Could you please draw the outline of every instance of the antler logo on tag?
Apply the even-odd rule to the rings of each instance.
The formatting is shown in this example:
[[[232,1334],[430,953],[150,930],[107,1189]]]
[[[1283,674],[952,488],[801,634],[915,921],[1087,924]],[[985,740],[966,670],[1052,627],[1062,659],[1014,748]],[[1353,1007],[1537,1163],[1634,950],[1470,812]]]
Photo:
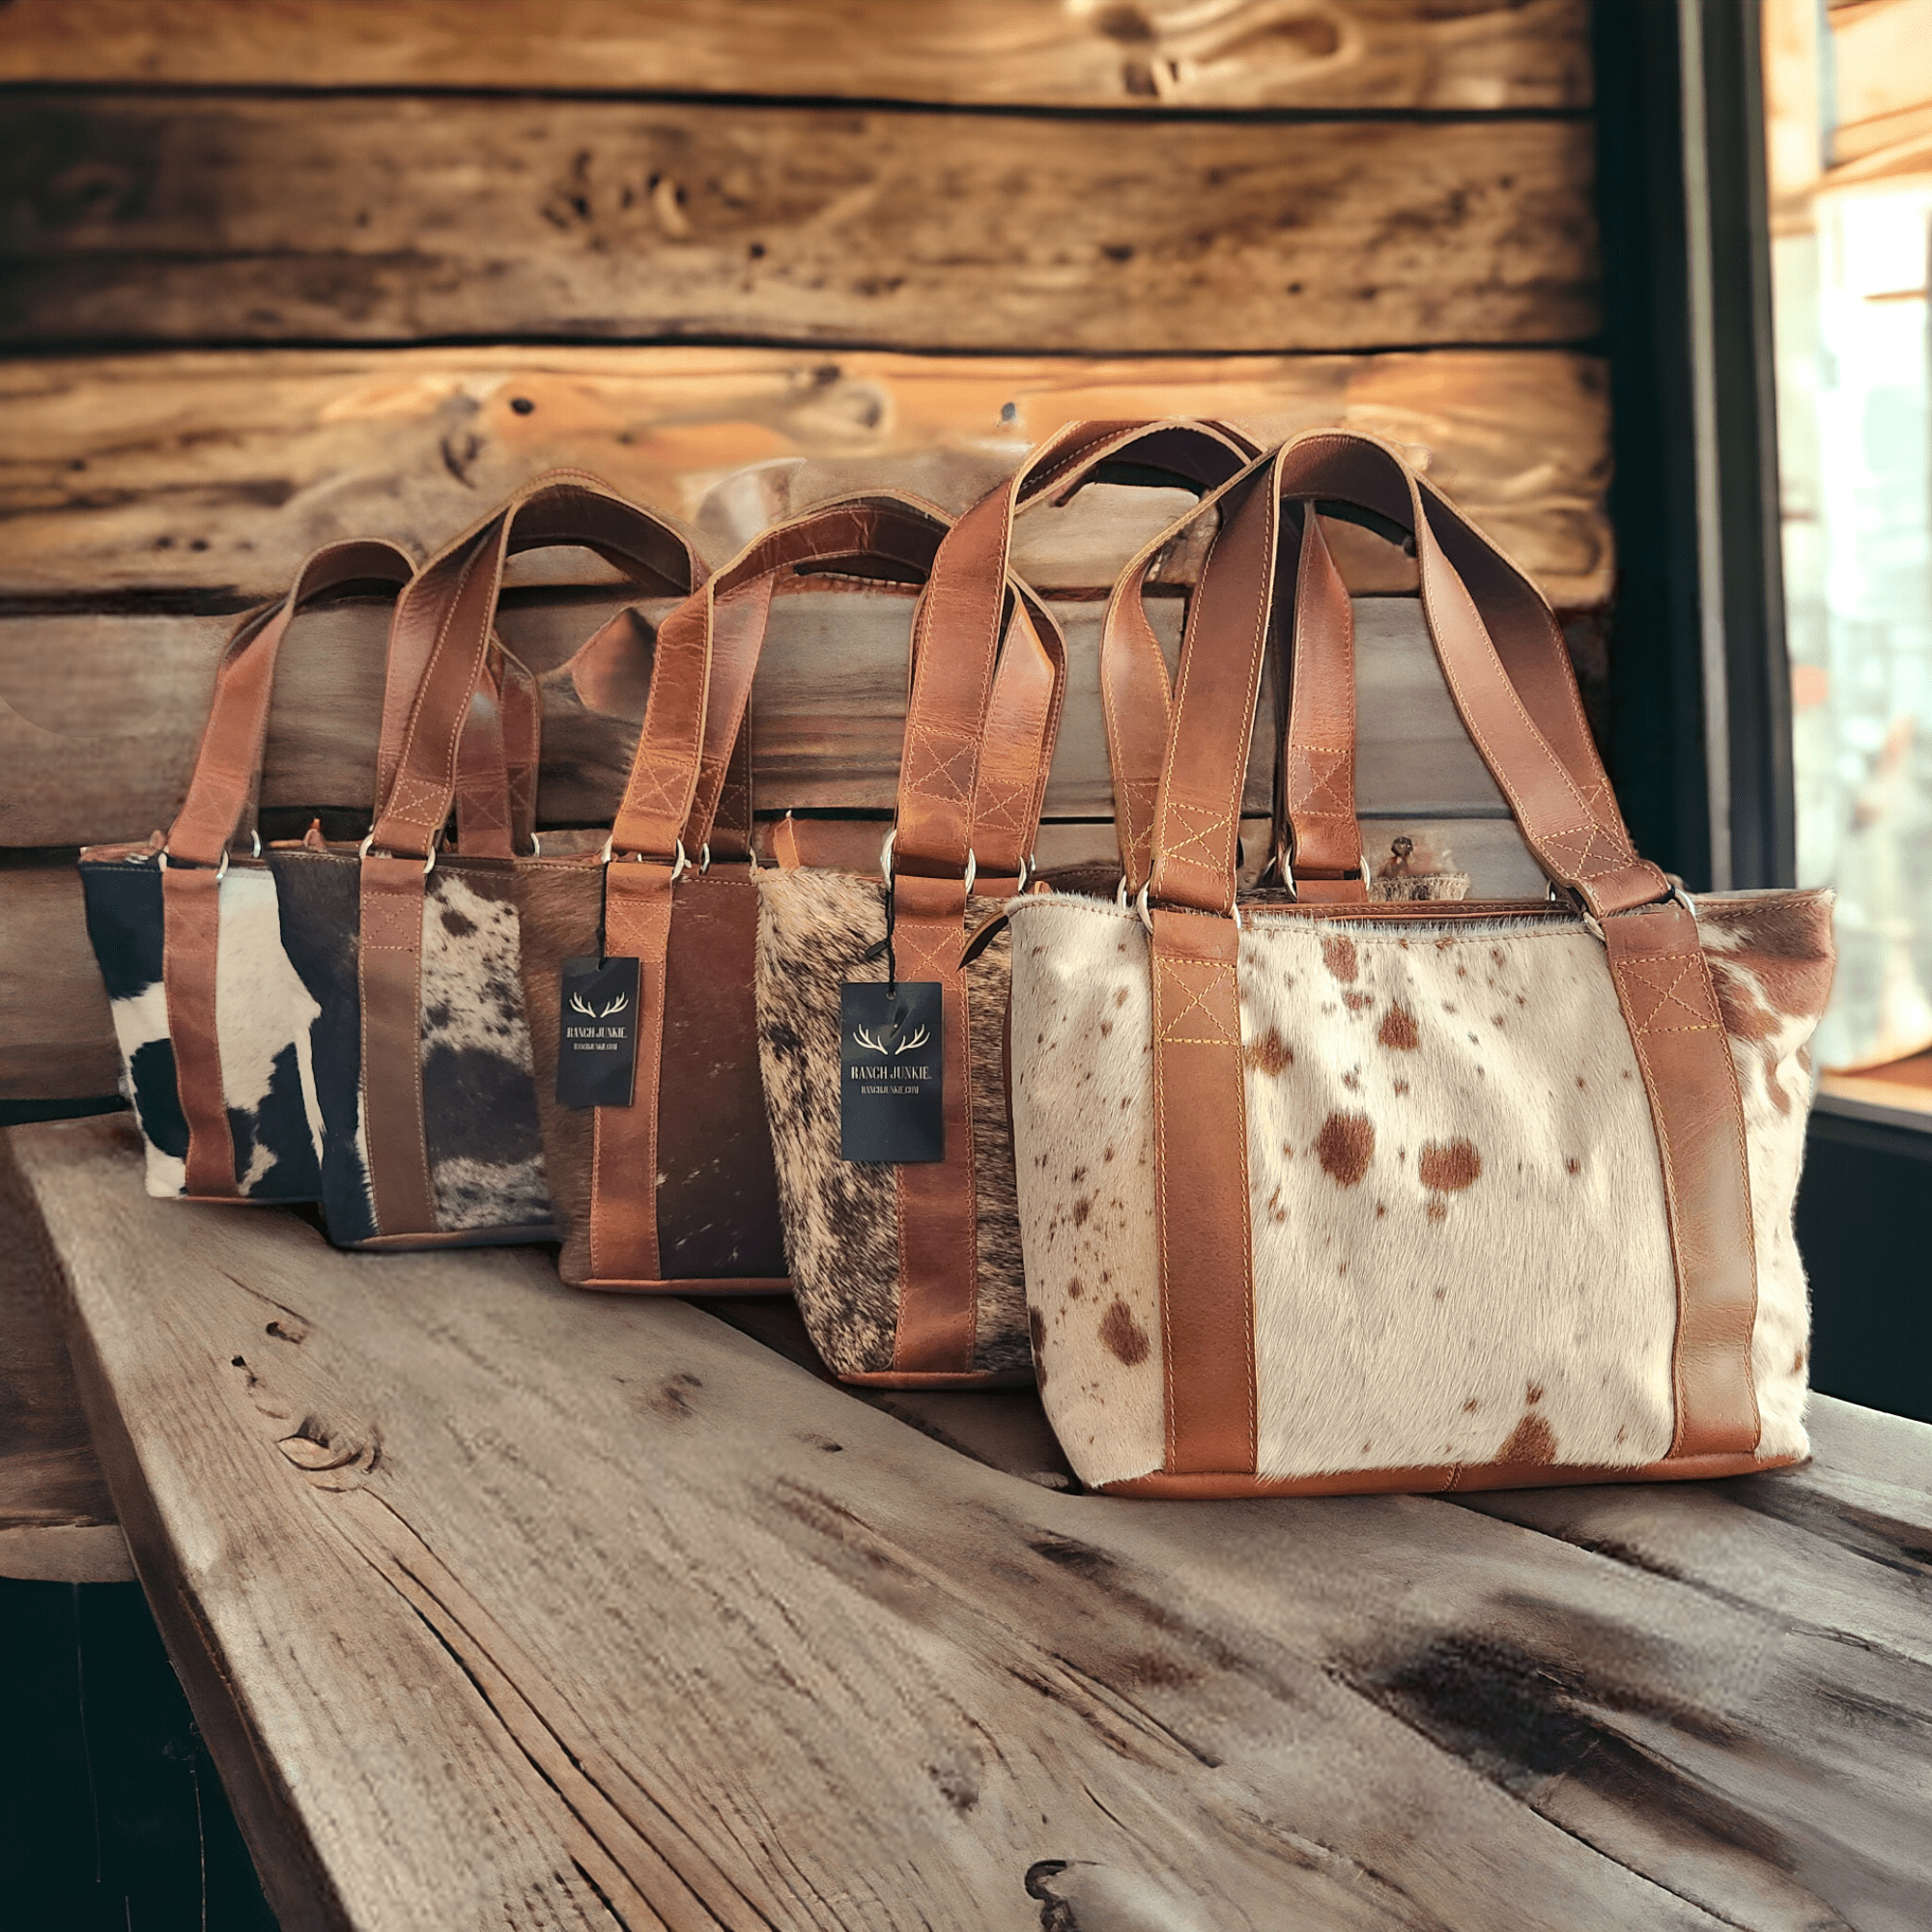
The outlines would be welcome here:
[[[573,1011],[587,1018],[598,1020],[610,1019],[627,1010],[630,1005],[629,995],[621,994],[600,1008],[588,1004],[578,993],[571,993],[569,1005]]]
[[[914,1033],[901,1038],[895,1044],[889,1044],[890,1035],[884,1039],[876,1038],[866,1029],[856,1029],[854,1033],[855,1043],[867,1051],[885,1057],[895,1057],[914,1052],[927,1043],[931,1037],[929,1029],[921,1025]]]

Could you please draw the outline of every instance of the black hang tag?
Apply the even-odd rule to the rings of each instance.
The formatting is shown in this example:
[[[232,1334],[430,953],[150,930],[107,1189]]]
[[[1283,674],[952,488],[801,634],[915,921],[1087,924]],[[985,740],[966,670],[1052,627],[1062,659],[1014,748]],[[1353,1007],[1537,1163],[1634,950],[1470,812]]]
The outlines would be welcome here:
[[[847,982],[841,985],[841,1156],[845,1161],[897,1164],[939,1162],[945,1157],[943,1096],[943,1010],[941,983],[900,981],[894,987],[881,982]]]
[[[557,1104],[575,1108],[630,1106],[633,1099],[639,993],[639,961],[636,958],[584,956],[565,960],[561,973],[556,1088]]]

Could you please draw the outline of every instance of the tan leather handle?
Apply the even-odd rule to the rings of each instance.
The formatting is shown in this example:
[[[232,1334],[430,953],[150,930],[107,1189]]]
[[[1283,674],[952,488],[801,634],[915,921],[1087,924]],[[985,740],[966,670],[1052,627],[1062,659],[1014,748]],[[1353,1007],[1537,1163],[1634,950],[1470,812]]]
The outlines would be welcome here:
[[[1552,617],[1528,581],[1385,445],[1356,433],[1319,430],[1249,469],[1209,501],[1224,519],[1191,609],[1154,819],[1151,895],[1168,905],[1224,912],[1234,905],[1236,839],[1241,782],[1275,583],[1283,497],[1330,498],[1366,507],[1413,532],[1426,619],[1452,698],[1531,849],[1549,877],[1575,890],[1599,917],[1659,900],[1670,890],[1661,871],[1635,857],[1580,710],[1569,663]]]
[[[358,582],[404,586],[414,573],[414,562],[401,547],[384,539],[352,539],[322,546],[303,561],[285,598],[245,614],[233,631],[217,667],[213,696],[185,800],[167,835],[166,848],[172,861],[194,866],[217,866],[251,811],[264,753],[275,668],[291,618],[326,594]]]
[[[628,501],[588,472],[554,471],[537,478],[425,565],[400,598],[393,626],[379,769],[379,808],[370,841],[376,851],[426,858],[447,815],[456,786],[460,731],[488,653],[504,563],[510,554],[533,548],[566,545],[591,549],[650,593],[683,596],[703,581],[707,569],[689,538],[658,515]]]
[[[535,849],[534,825],[541,745],[541,693],[534,673],[494,640],[461,736],[454,805],[458,846],[465,856],[508,858],[526,855]]]
[[[915,622],[915,672],[910,699],[895,833],[895,863],[907,873],[958,877],[973,844],[976,791],[980,781],[982,738],[1003,642],[1030,639],[1051,653],[1043,611],[1011,591],[1009,566],[1013,518],[1033,502],[1067,499],[1107,461],[1130,457],[1136,465],[1209,490],[1243,467],[1255,446],[1240,433],[1213,423],[1143,421],[1088,421],[1069,425],[1039,446],[1015,474],[962,515],[942,548]]]
[[[611,838],[612,855],[669,857],[681,841],[690,856],[708,842],[735,763],[742,782],[750,696],[775,597],[810,587],[802,566],[845,567],[855,576],[923,582],[949,525],[940,511],[913,497],[879,493],[826,504],[760,535],[666,618],[660,630],[645,718]]]
[[[1275,776],[1275,824],[1282,856],[1301,854],[1295,876],[1310,879],[1314,896],[1338,900],[1363,896],[1360,834],[1353,808],[1354,696],[1352,612],[1346,588],[1319,525],[1291,567],[1285,554],[1275,602],[1291,613],[1291,622],[1279,625],[1279,741]],[[1150,571],[1200,512],[1198,506],[1149,542],[1117,579],[1103,622],[1099,675],[1123,880],[1130,895],[1147,882],[1151,859],[1154,810],[1172,718],[1172,690],[1164,656],[1147,616],[1143,593]]]

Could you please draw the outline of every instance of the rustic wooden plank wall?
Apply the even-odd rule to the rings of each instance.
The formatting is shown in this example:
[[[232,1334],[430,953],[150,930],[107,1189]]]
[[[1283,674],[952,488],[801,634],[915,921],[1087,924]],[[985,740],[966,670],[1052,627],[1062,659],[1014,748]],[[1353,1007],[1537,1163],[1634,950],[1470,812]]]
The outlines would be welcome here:
[[[213,652],[235,611],[276,590],[315,542],[368,531],[431,549],[526,474],[568,460],[693,523],[721,557],[775,517],[862,481],[893,482],[960,508],[1059,422],[1084,414],[1220,413],[1266,437],[1344,421],[1403,442],[1541,578],[1592,669],[1613,564],[1605,516],[1608,408],[1598,356],[1585,0],[989,1],[974,8],[905,8],[894,0],[664,4],[640,26],[584,0],[462,7],[445,0],[335,0],[263,8],[217,0],[20,0],[0,17],[0,398],[10,424],[0,493],[0,1098],[99,1092],[113,1065],[66,869],[78,841],[142,832],[173,809]],[[777,704],[765,805],[886,804],[890,773],[833,772],[822,706]],[[360,713],[361,670],[319,646],[316,672],[280,705],[277,738],[344,803],[359,795],[335,723]],[[1093,515],[1037,537],[1030,563],[1069,609],[1095,596],[1122,545],[1094,539]],[[1105,765],[1076,705],[1056,781],[1056,815],[1106,813]],[[525,632],[562,638],[586,615],[569,557],[521,595]],[[1357,592],[1408,589],[1400,556],[1350,533]],[[1112,505],[1121,531],[1153,528],[1174,498]],[[874,709],[894,681],[890,637],[873,655]],[[1449,793],[1478,815],[1492,806],[1465,769]],[[44,991],[56,961],[71,998]]]

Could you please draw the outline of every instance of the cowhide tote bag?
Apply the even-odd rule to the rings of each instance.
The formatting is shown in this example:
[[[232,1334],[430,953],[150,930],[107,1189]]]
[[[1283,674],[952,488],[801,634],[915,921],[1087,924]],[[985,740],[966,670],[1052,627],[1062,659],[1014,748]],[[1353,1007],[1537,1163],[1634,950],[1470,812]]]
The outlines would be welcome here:
[[[146,1144],[146,1188],[155,1196],[246,1202],[314,1201],[321,1197],[322,1124],[310,1032],[320,1011],[283,948],[274,884],[256,829],[256,807],[275,669],[291,617],[330,597],[372,589],[394,593],[414,572],[410,555],[386,541],[369,538],[327,545],[305,560],[285,599],[248,613],[235,628],[218,663],[211,706],[184,806],[169,830],[143,843],[91,847],[80,855],[88,929],[107,991],[124,1067],[124,1086]],[[503,722],[485,695],[466,731],[466,828],[505,786],[488,766],[506,757]]]
[[[328,1236],[340,1245],[388,1249],[552,1239],[556,1229],[544,1162],[522,973],[516,876],[529,843],[448,847],[443,831],[465,778],[464,724],[500,654],[493,629],[504,565],[510,554],[559,544],[592,549],[649,595],[685,597],[705,569],[690,542],[670,526],[580,472],[553,472],[535,480],[423,567],[397,601],[379,759],[379,809],[360,845],[271,848],[285,944],[320,1012],[314,1028],[316,1077],[324,1128],[323,1197]]]
[[[621,806],[602,853],[533,861],[519,867],[524,970],[549,1175],[565,1240],[559,1264],[565,1281],[591,1289],[704,1295],[791,1290],[760,1066],[754,983],[760,875],[753,857],[748,698],[774,600],[826,588],[829,580],[860,579],[880,588],[923,584],[948,523],[924,504],[882,495],[826,505],[761,536],[664,619],[655,639],[648,704]]]
[[[1383,444],[1321,431],[1256,466],[1220,494],[1221,527],[1190,611],[1153,818],[1148,882],[1129,906],[1060,896],[1022,899],[1011,914],[1015,1138],[1031,1313],[1048,1415],[1083,1482],[1120,1493],[1180,1496],[1440,1490],[1731,1475],[1803,1458],[1808,1312],[1791,1224],[1809,1087],[1803,1056],[1832,978],[1829,895],[1795,892],[1690,895],[1634,854],[1589,734],[1558,630],[1530,582]],[[1236,905],[1234,815],[1270,614],[1293,612],[1295,651],[1335,658],[1348,606],[1330,591],[1316,501],[1361,505],[1413,531],[1428,629],[1456,706],[1551,886],[1543,901],[1377,903],[1312,893],[1291,903]],[[1296,680],[1290,706],[1323,705]]]
[[[878,874],[785,867],[761,871],[757,997],[761,1061],[795,1294],[815,1347],[842,1380],[887,1386],[963,1386],[1032,1378],[1004,1064],[1009,952],[1002,938],[962,962],[966,937],[1028,879],[1065,679],[1065,646],[1044,607],[1008,570],[1014,516],[1031,503],[1065,497],[1099,474],[1207,490],[1239,469],[1252,446],[1231,433],[1193,424],[1079,424],[1048,441],[1010,481],[966,513],[942,543],[914,617],[910,688],[895,821]],[[890,1118],[869,1103],[892,1098]]]

